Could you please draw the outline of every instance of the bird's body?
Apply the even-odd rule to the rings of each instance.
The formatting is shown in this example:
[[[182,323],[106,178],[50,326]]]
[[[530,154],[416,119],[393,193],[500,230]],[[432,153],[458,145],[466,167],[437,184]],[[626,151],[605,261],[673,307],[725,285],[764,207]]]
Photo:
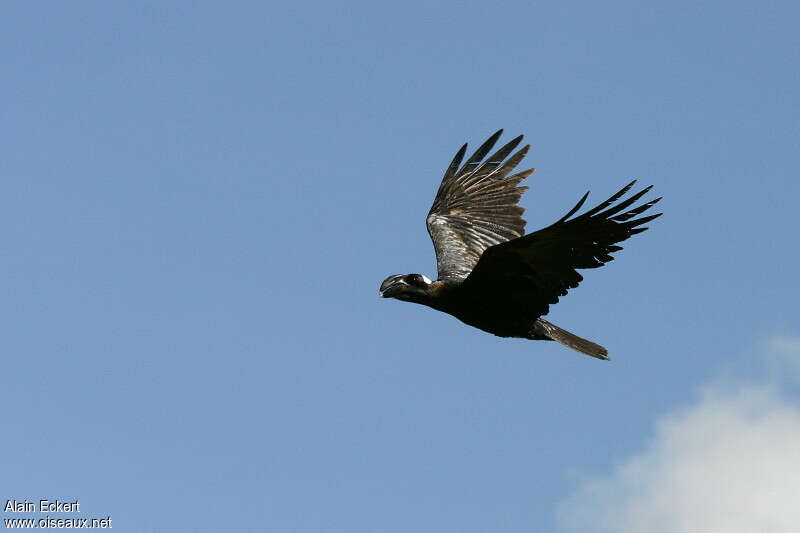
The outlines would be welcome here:
[[[646,229],[640,226],[661,214],[634,218],[655,204],[658,199],[630,208],[650,187],[620,201],[635,182],[629,184],[603,203],[572,219],[588,197],[588,192],[572,210],[554,224],[528,235],[524,234],[525,222],[521,217],[524,210],[516,204],[525,190],[519,183],[532,173],[532,169],[508,176],[527,153],[529,145],[510,155],[523,138],[517,137],[484,160],[503,130],[488,139],[462,166],[466,145],[461,148],[445,174],[427,219],[427,226],[436,250],[438,278],[435,282],[419,274],[395,275],[386,279],[381,286],[379,295],[426,305],[452,315],[469,325],[501,337],[517,337],[535,340],[554,340],[588,355],[607,360],[607,351],[602,347],[566,331],[542,319],[549,311],[549,305],[556,303],[583,279],[576,269],[596,268],[613,259],[609,254],[622,249],[614,244]]]
[[[528,317],[517,306],[503,298],[499,298],[490,291],[483,290],[479,287],[472,287],[468,284],[442,281],[435,281],[430,284],[426,292],[417,299],[410,300],[433,308],[451,315],[455,317],[466,324],[501,337],[525,337],[530,331],[532,324]]]

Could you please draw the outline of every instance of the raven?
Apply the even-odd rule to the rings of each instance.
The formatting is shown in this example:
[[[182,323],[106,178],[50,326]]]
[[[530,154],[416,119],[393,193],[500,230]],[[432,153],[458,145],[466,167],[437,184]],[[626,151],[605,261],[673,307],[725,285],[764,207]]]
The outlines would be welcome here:
[[[435,282],[420,274],[392,275],[380,285],[379,296],[422,304],[454,316],[466,324],[501,337],[514,337],[535,340],[553,340],[582,353],[601,359],[609,359],[606,348],[562,329],[541,318],[571,288],[576,288],[583,278],[576,270],[599,267],[612,260],[611,253],[621,250],[616,244],[648,228],[642,226],[662,213],[635,218],[657,203],[660,198],[632,207],[652,186],[646,188],[620,201],[637,181],[632,181],[605,201],[574,218],[588,197],[588,191],[568,213],[554,223],[533,233],[525,235],[524,209],[516,204],[527,187],[518,184],[534,172],[533,168],[508,176],[529,151],[530,144],[511,154],[524,138],[521,134],[484,160],[502,134],[501,129],[483,143],[462,166],[468,144],[461,147],[446,171],[426,220],[428,232],[433,242],[437,260],[438,278]]]

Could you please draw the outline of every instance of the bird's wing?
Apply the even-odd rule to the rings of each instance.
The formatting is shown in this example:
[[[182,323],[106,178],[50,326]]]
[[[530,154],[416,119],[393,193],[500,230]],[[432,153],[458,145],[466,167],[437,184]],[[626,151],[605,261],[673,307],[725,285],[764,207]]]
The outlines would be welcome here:
[[[483,143],[465,163],[460,165],[467,148],[466,144],[459,150],[445,173],[426,221],[428,230],[434,245],[437,259],[438,279],[443,280],[460,281],[467,277],[483,253],[489,247],[524,235],[525,221],[521,216],[524,210],[516,204],[527,187],[519,186],[520,182],[531,174],[534,169],[526,170],[507,177],[525,156],[530,146],[525,146],[509,157],[511,153],[521,141],[523,136],[515,138],[484,160],[502,133],[501,129]]]
[[[614,259],[610,254],[623,249],[615,244],[647,229],[641,225],[658,217],[662,213],[636,218],[658,202],[659,198],[631,208],[651,187],[646,188],[618,203],[634,184],[634,180],[604,202],[578,216],[571,218],[582,206],[588,197],[588,193],[563,217],[552,225],[525,236],[487,248],[462,287],[485,293],[494,299],[517,307],[522,316],[534,318],[547,314],[550,304],[558,303],[558,298],[567,294],[568,289],[577,287],[583,278],[575,269],[597,268]]]

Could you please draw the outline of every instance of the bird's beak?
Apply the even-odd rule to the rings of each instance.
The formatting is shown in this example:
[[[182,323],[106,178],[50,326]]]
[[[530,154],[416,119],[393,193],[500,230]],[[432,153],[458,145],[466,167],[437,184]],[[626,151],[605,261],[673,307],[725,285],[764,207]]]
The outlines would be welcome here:
[[[397,280],[392,280],[383,283],[380,288],[378,293],[379,297],[384,298],[390,298],[402,291],[401,290],[402,285],[403,286],[407,284],[403,281]]]

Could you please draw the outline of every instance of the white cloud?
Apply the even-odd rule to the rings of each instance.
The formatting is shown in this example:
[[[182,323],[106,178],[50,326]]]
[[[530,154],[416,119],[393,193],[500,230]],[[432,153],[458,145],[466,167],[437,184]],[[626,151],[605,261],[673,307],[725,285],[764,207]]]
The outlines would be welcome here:
[[[569,499],[560,506],[559,515],[566,530],[589,533],[800,533],[800,403],[784,395],[777,383],[727,383],[707,385],[696,404],[665,416],[657,422],[654,435],[642,452],[627,460],[607,476],[584,481]],[[768,342],[768,360],[773,368],[800,376],[800,338],[782,337]]]

